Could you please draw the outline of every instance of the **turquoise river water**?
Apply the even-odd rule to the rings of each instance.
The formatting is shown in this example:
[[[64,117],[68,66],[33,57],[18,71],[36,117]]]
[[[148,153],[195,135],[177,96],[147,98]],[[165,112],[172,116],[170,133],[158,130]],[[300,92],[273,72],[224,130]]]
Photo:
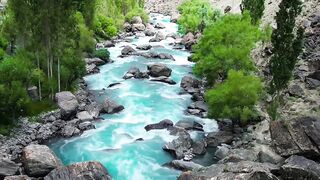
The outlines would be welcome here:
[[[177,137],[169,135],[168,130],[156,130],[148,132],[144,131],[144,126],[152,123],[156,123],[164,119],[169,119],[175,122],[182,120],[196,120],[204,125],[205,132],[201,133],[191,132],[192,137],[196,138],[210,132],[217,130],[217,125],[214,120],[206,119],[202,119],[192,116],[185,115],[184,111],[191,102],[191,95],[177,95],[181,91],[180,84],[182,77],[191,73],[193,63],[186,60],[189,55],[187,51],[179,50],[175,50],[168,44],[173,43],[175,39],[169,38],[160,42],[149,43],[150,37],[141,37],[138,39],[132,37],[132,42],[123,42],[116,44],[116,47],[108,48],[115,63],[102,65],[100,73],[84,77],[90,90],[99,90],[106,88],[106,96],[110,97],[120,104],[124,106],[125,110],[118,114],[110,115],[101,115],[104,120],[95,123],[96,129],[87,131],[81,136],[68,139],[61,139],[49,145],[53,150],[62,160],[65,165],[77,162],[93,160],[99,161],[104,165],[115,180],[167,180],[176,179],[180,172],[175,170],[164,167],[162,165],[173,160],[172,156],[168,153],[162,150],[164,143],[171,141]],[[126,80],[122,79],[123,75],[127,72],[130,67],[138,67],[141,71],[145,71],[148,64],[163,63],[173,70],[171,78],[178,83],[175,85],[169,85],[158,82],[153,82],[149,80],[138,80],[134,79]],[[142,44],[150,44],[154,47],[150,51],[170,53],[177,61],[168,60],[150,59],[146,59],[142,57],[132,56],[124,58],[118,58],[124,45],[129,45],[133,47]],[[151,14],[150,18],[153,23],[162,22],[167,28],[159,30],[165,34],[177,32],[178,28],[177,24],[170,22],[170,17],[157,14]],[[194,160],[203,164],[207,164],[210,154]],[[121,85],[107,89],[108,84],[121,82]],[[143,138],[145,141],[134,141],[139,138]],[[104,96],[98,97],[102,99]]]

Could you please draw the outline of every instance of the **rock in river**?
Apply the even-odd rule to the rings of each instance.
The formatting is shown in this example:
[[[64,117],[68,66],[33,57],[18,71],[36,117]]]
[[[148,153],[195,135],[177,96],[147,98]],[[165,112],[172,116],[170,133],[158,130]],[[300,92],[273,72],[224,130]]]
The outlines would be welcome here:
[[[130,55],[131,55],[136,52],[131,46],[126,46],[122,49],[121,54],[125,56]]]
[[[101,163],[97,162],[80,162],[82,163],[77,163],[64,167],[60,167],[50,172],[44,179],[45,180],[110,180],[112,179],[107,170]]]
[[[161,82],[166,83],[171,85],[175,85],[177,83],[175,81],[169,78],[164,76],[162,76],[155,78],[151,79],[151,81]]]
[[[24,165],[26,171],[29,176],[36,177],[41,177],[46,176],[49,172],[63,164],[61,162],[52,151],[47,146],[43,145],[29,145],[23,149],[22,157],[22,161]]]
[[[109,98],[106,98],[103,105],[103,113],[112,114],[117,113],[123,110],[124,108],[124,106],[118,104],[114,101]]]
[[[55,98],[58,104],[59,109],[60,107],[61,118],[65,120],[69,120],[73,118],[76,115],[79,104],[76,98],[72,93],[68,91],[66,91],[62,92],[56,93]]]
[[[173,126],[173,122],[171,120],[167,119],[166,119],[164,120],[163,120],[158,123],[152,124],[148,124],[150,125],[145,126],[145,130],[148,131],[155,129],[165,129]]]
[[[149,72],[147,73],[153,77],[157,77],[164,76],[169,77],[171,74],[172,70],[165,65],[163,64],[155,64],[151,65],[148,65],[148,70]]]

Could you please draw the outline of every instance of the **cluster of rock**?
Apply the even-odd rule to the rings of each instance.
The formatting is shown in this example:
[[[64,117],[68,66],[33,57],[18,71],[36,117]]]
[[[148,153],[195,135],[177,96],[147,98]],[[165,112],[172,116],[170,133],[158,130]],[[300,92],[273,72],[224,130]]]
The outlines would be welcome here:
[[[46,145],[40,145],[32,144],[23,148],[22,151],[21,163],[16,163],[7,158],[0,157],[0,179],[11,180],[30,180],[36,178],[42,178],[46,180],[70,180],[77,179],[81,180],[92,179],[107,180],[111,180],[111,177],[108,172],[103,165],[98,162],[86,162],[78,163],[67,166],[63,166],[61,161]]]
[[[176,84],[176,82],[169,78],[171,75],[172,70],[165,65],[163,64],[158,63],[156,64],[148,65],[147,68],[147,72],[141,72],[139,68],[135,67],[130,68],[126,74],[123,77],[125,80],[133,78],[138,79],[148,79],[151,77],[150,81],[154,81],[166,83],[172,85]]]
[[[126,46],[122,49],[121,54],[119,57],[127,57],[132,55],[146,57],[144,58],[151,59],[160,59],[165,60],[163,59],[175,60],[173,56],[169,54],[164,53],[148,52],[137,52],[133,47],[129,46]],[[152,48],[152,46],[150,45],[142,45],[135,47],[139,50],[148,50]]]

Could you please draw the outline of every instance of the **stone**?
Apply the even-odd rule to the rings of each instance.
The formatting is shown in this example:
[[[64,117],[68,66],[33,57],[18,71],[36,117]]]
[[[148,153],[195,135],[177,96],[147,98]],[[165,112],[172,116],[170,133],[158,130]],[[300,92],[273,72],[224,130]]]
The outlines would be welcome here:
[[[186,46],[184,47],[188,50],[191,50],[193,45],[196,43],[196,40],[194,35],[190,32],[184,36],[182,40],[182,44]]]
[[[230,150],[227,146],[221,145],[223,146],[218,146],[216,151],[215,153],[215,157],[219,159],[219,160],[223,159],[229,154]]]
[[[319,180],[320,174],[320,165],[314,161],[308,159],[304,157],[294,155],[289,158],[285,161],[284,165],[281,166],[280,174],[283,179],[302,180],[308,179],[309,180]]]
[[[134,78],[139,79],[149,78],[149,75],[147,73],[143,72],[142,72],[136,67],[131,67],[128,71],[123,77],[123,79],[127,80],[128,79]]]
[[[131,28],[133,32],[140,31],[145,31],[146,28],[144,24],[140,23],[138,24],[132,24],[132,27]]]
[[[166,39],[169,38],[178,39],[180,36],[178,34],[174,33],[170,33],[166,35]]]
[[[155,26],[155,28],[160,29],[164,29],[165,28],[164,24],[161,23],[157,23]]]
[[[31,178],[25,175],[18,175],[16,176],[8,176],[3,179],[5,180],[31,180]]]
[[[155,38],[159,39],[160,41],[165,39],[165,35],[161,32],[160,31],[158,32],[157,33]]]
[[[157,77],[150,80],[152,81],[161,82],[171,85],[175,85],[177,83],[175,81],[169,78],[164,76],[159,76],[161,77]]]
[[[111,41],[106,41],[103,43],[105,48],[115,47],[115,44]]]
[[[233,162],[250,161],[256,161],[258,158],[257,152],[255,150],[251,149],[233,149],[229,151],[228,155],[218,162],[219,163],[224,163]]]
[[[0,179],[5,177],[6,176],[11,176],[17,174],[19,170],[20,166],[20,164],[17,164],[9,159],[5,158],[0,158]]]
[[[56,93],[55,98],[56,101],[60,110],[61,116],[61,118],[65,120],[69,120],[73,118],[76,115],[79,104],[76,97],[72,93],[68,91],[66,91],[62,92]]]
[[[78,128],[71,125],[67,125],[61,130],[61,134],[62,136],[67,138],[79,135],[81,133],[79,129]]]
[[[182,88],[186,91],[187,91],[192,88],[200,88],[201,84],[202,83],[198,80],[190,76],[184,76],[181,81],[180,86]]]
[[[319,87],[320,85],[320,81],[316,79],[308,78],[306,78],[306,87],[310,89],[315,89]]]
[[[190,136],[187,132],[182,132],[184,133],[180,133],[178,138],[168,143],[167,143],[163,146],[163,150],[164,150],[171,153],[178,159],[183,159],[189,154],[188,152],[192,146],[193,141],[192,140]]]
[[[163,64],[154,64],[152,65],[148,65],[148,67],[147,67],[149,72],[148,73],[150,76],[155,77],[165,76],[167,77],[171,76],[171,74],[172,70],[165,65]]]
[[[123,110],[124,108],[124,106],[118,104],[114,101],[109,98],[106,98],[103,105],[103,113],[112,114],[117,113]]]
[[[110,180],[112,179],[107,170],[101,163],[92,161],[90,162],[84,162],[72,164],[68,166],[64,167],[60,167],[52,171],[46,176],[45,175],[44,180]]]
[[[143,22],[140,16],[134,16],[131,21],[132,24],[142,24]]]
[[[231,6],[227,6],[224,10],[224,12],[225,14],[231,11],[232,9],[232,7]]]
[[[31,86],[30,88],[29,86],[27,90],[29,97],[32,99],[30,100],[37,101],[40,99],[38,93],[38,88],[35,86]]]
[[[82,112],[78,112],[76,116],[79,120],[84,121],[90,121],[94,119],[92,115],[90,115],[88,111],[80,111]]]
[[[205,139],[206,139],[207,145],[210,147],[216,147],[222,144],[230,144],[233,140],[233,134],[232,132],[224,131],[220,131],[216,132],[213,132],[208,134]]]
[[[97,66],[100,66],[105,64],[107,63],[103,60],[99,58],[85,58],[85,60],[86,64],[90,65],[93,64]]]
[[[154,28],[151,24],[147,24],[146,26],[145,35],[148,36],[154,36],[156,33]]]
[[[289,94],[293,96],[300,97],[304,94],[304,90],[301,88],[302,87],[296,84],[295,84],[291,86],[289,86],[289,87],[288,91],[289,89]]]
[[[100,112],[101,112],[103,108],[102,105],[101,105],[96,102],[93,102],[91,103],[85,107],[85,110],[94,118],[98,118],[100,114]]]
[[[188,171],[197,170],[203,168],[203,166],[195,163],[191,161],[175,160],[171,161],[170,163],[166,163],[165,166],[171,167],[178,170],[184,171]]]
[[[112,83],[110,84],[109,84],[107,88],[111,88],[115,86],[122,84],[120,83]]]
[[[275,150],[279,155],[287,157],[293,155],[302,155],[308,158],[315,159],[320,158],[320,152],[319,154],[320,144],[320,119],[315,117],[301,117],[299,118],[295,118],[288,121],[274,121],[270,122],[270,131],[272,140],[272,144]]]
[[[204,155],[206,152],[206,148],[207,146],[206,141],[202,140],[198,140],[200,141],[195,141],[192,146],[193,152],[194,154],[199,155]]]
[[[173,13],[175,14],[172,14],[170,21],[170,22],[177,23],[178,20],[180,16],[181,15],[177,13]]]
[[[132,29],[132,27],[130,23],[126,22],[125,24],[124,22],[123,28],[126,32],[130,32]]]
[[[220,179],[231,180],[235,179],[248,180],[280,180],[270,172],[278,171],[279,167],[271,164],[246,161],[234,163],[218,164],[214,164],[210,166],[195,170],[182,173],[178,178],[178,180],[207,180]]]
[[[145,45],[138,45],[136,48],[140,50],[148,50],[152,48],[152,46],[148,44],[143,44]]]
[[[22,154],[22,161],[27,174],[32,177],[41,177],[46,176],[49,172],[58,167],[62,166],[61,162],[51,150],[47,146],[43,145],[33,145],[33,144],[24,148]]]
[[[263,149],[259,151],[258,156],[259,162],[264,163],[280,164],[283,163],[284,159],[280,156],[271,150],[269,149]]]
[[[136,51],[130,46],[126,46],[122,49],[121,54],[126,56],[127,55],[131,55],[135,53]]]
[[[155,129],[166,129],[173,126],[173,122],[171,120],[167,119],[163,120],[159,122],[160,123],[150,124],[144,127],[146,131],[149,131]]]
[[[90,122],[82,122],[84,123],[80,123],[78,126],[81,131],[87,131],[85,130],[95,129],[95,125],[94,125]]]
[[[192,109],[198,109],[202,112],[207,112],[208,111],[208,107],[205,102],[201,101],[197,101],[195,102],[194,102],[187,108]]]
[[[203,125],[202,125],[199,123],[195,121],[187,120],[182,120],[178,121],[175,125],[175,126],[180,127],[186,130],[192,130],[203,131]]]

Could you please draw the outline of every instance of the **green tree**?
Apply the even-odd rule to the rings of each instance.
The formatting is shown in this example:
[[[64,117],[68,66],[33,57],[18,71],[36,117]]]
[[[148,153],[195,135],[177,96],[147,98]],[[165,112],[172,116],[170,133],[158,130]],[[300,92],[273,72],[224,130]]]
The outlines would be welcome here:
[[[213,118],[228,118],[232,120],[236,123],[240,123],[243,125],[247,124],[248,121],[254,119],[256,114],[254,108],[255,105],[259,99],[259,96],[262,90],[262,85],[258,77],[250,76],[251,75],[246,76],[243,72],[239,71],[230,70],[228,74],[228,79],[224,82],[216,86],[215,88],[208,91],[205,96],[207,102],[209,106],[209,116]]]
[[[284,0],[279,5],[280,9],[276,16],[277,28],[273,31],[271,40],[273,45],[273,55],[270,61],[270,70],[273,77],[271,84],[271,88],[272,94],[287,87],[288,82],[292,76],[292,72],[295,66],[298,57],[302,50],[302,42],[304,30],[300,28],[296,31],[294,30],[295,26],[296,18],[301,12],[302,8],[301,6],[302,4],[300,0]]]
[[[220,12],[218,11],[214,11],[210,4],[211,3],[207,0],[185,0],[178,8],[179,11],[181,15],[179,19],[178,18],[179,30],[182,34],[183,33],[193,32],[194,33],[198,31],[202,32],[205,27],[220,17]]]
[[[242,12],[245,12],[246,10],[250,12],[250,14],[252,21],[253,24],[257,24],[261,18],[262,18],[265,7],[264,4],[264,0],[243,0],[242,3]]]
[[[226,15],[205,29],[203,36],[198,44],[194,48],[194,52],[193,59],[197,62],[194,69],[195,74],[201,77],[206,77],[209,86],[212,86],[218,78],[225,79],[229,70],[241,70],[246,73],[255,69],[254,64],[250,57],[250,53],[255,44],[260,38],[262,33],[260,31],[257,26],[251,24],[251,19],[248,13],[244,13],[243,16],[230,14]]]

